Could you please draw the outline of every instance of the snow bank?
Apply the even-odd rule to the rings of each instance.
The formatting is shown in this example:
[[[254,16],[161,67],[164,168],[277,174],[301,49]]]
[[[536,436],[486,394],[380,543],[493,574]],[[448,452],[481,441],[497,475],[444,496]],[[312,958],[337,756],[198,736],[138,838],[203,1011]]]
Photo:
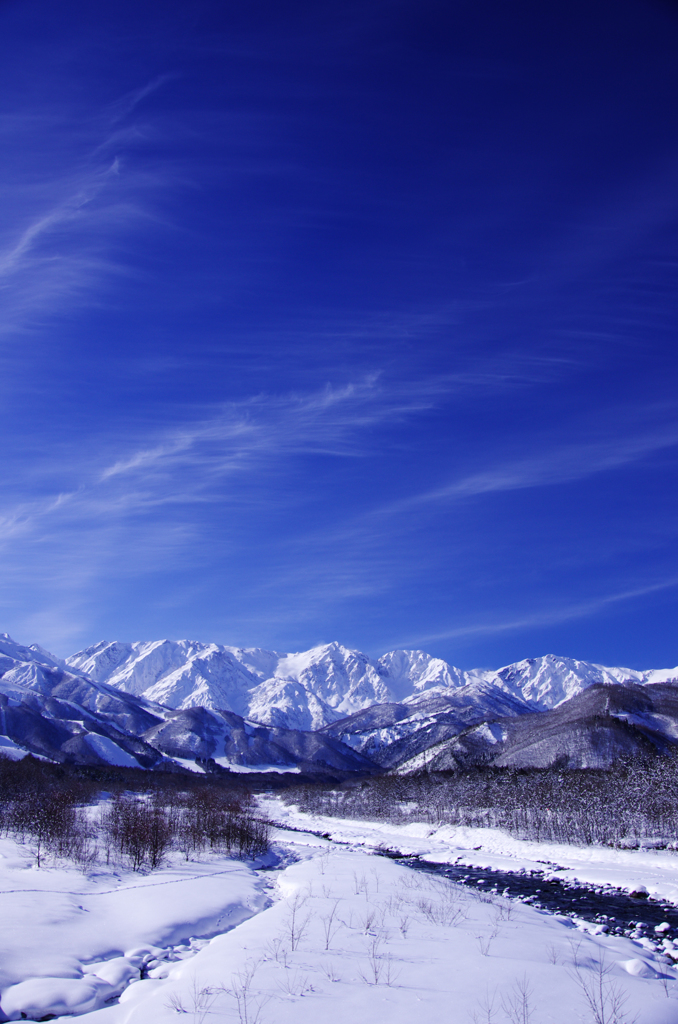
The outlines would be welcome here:
[[[116,994],[109,984],[95,976],[79,979],[47,978],[31,979],[6,989],[2,995],[2,1007],[9,1020],[30,1019],[39,1020],[48,1015],[84,1014],[101,1007],[110,998]]]
[[[579,931],[569,919],[560,919],[526,906],[487,896],[356,849],[339,849],[309,834],[288,834],[284,845],[298,860],[277,874],[273,905],[228,933],[213,938],[193,959],[171,966],[167,978],[134,983],[126,989],[120,1003],[84,1015],[82,1024],[167,1024],[178,1017],[203,1023],[258,1020],[261,1024],[333,1024],[350,1020],[382,1024],[411,1024],[412,1020],[434,1021],[503,1020],[506,1008],[525,996],[532,1019],[562,1024],[590,1016],[582,983],[597,979],[596,965],[603,965],[601,996],[608,1001],[616,994],[625,999],[630,1020],[637,1013],[639,1024],[669,1024],[678,1018],[678,986],[675,971],[628,939]]]
[[[265,899],[257,875],[246,864],[223,857],[210,857],[199,863],[183,861],[177,853],[165,868],[145,876],[98,867],[86,875],[71,867],[49,867],[37,870],[30,849],[3,838],[0,842],[0,895],[3,927],[0,931],[0,991],[4,994],[9,987],[30,978],[82,979],[84,965],[123,955],[125,951],[148,943],[155,949],[184,942],[189,935],[213,935],[237,924],[262,908]],[[105,974],[105,980],[116,983]]]
[[[288,866],[256,875],[249,867],[221,861],[221,874],[214,873],[217,863],[178,865],[142,880],[120,877],[112,891],[103,891],[103,876],[91,876],[77,892],[75,872],[30,870],[8,843],[1,847],[0,880],[23,878],[24,915],[7,918],[0,963],[7,978],[23,962],[24,977],[2,987],[1,1007],[8,1017],[75,1014],[83,1024],[168,1024],[179,1019],[207,1024],[257,1020],[260,1024],[331,1024],[351,1020],[382,1024],[411,1024],[412,1020],[434,1021],[501,1020],[518,1000],[526,1000],[533,1020],[564,1024],[589,1015],[585,990],[594,981],[602,1000],[625,999],[628,1018],[643,1024],[674,1024],[678,1017],[678,975],[646,941],[607,934],[589,925],[454,884],[438,876],[417,872],[366,850],[388,837],[378,826],[325,820],[323,829],[352,831],[351,845],[337,846],[309,833],[279,833],[278,848]],[[418,824],[397,833],[401,839],[423,848],[429,843],[449,844],[453,838]],[[169,946],[163,936],[197,935],[210,901],[212,925],[221,916],[219,934]],[[294,824],[301,827],[301,817],[276,806]]]
[[[577,881],[592,885],[611,885],[630,892],[645,891],[654,897],[678,904],[678,852],[647,849],[623,850],[599,846],[581,846],[520,840],[498,829],[443,825],[435,826],[420,822],[400,825],[306,814],[285,806],[279,799],[271,798],[264,803],[266,812],[272,820],[328,834],[336,841],[364,848],[389,848],[436,863],[454,863],[487,869],[510,870],[551,870],[552,875],[562,880]]]

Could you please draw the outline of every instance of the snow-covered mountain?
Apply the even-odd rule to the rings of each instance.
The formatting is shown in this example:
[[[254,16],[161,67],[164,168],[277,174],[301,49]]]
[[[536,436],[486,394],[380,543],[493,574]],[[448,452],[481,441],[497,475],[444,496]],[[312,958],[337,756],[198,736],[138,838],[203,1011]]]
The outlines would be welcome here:
[[[262,766],[300,767],[306,770],[329,769],[340,772],[363,771],[374,768],[370,761],[335,738],[312,732],[252,724],[236,713],[197,706],[174,710],[89,676],[38,647],[25,647],[16,643],[6,634],[0,634],[0,754],[22,757],[27,752],[61,762],[172,769],[178,763],[196,768],[196,760],[211,770],[233,766],[255,768]]]
[[[396,650],[383,655],[378,661],[378,665],[384,670],[389,689],[396,700],[404,700],[430,690],[439,688],[444,692],[467,686],[471,683],[487,677],[487,673],[476,671],[467,672],[452,666],[443,660],[421,651]]]
[[[646,685],[594,684],[552,710],[495,718],[473,725],[451,737],[445,735],[397,764],[399,772],[458,769],[481,765],[520,768],[559,766],[565,768],[608,768],[621,758],[644,758],[678,752],[678,686],[665,682],[651,682]]]
[[[231,711],[264,724],[297,729],[314,730],[370,705],[396,699],[386,680],[388,670],[367,656],[333,643],[295,654],[281,654],[265,650],[168,640],[133,643],[100,643],[68,658],[68,665],[101,682],[106,682],[124,691],[179,709],[200,706]],[[411,687],[405,686],[406,693],[411,693]]]
[[[464,671],[424,652],[396,650],[376,659],[333,642],[300,653],[285,654],[259,649],[166,640],[134,643],[102,642],[67,658],[68,667],[127,692],[178,710],[199,706],[230,711],[260,723],[283,728],[317,730],[370,707],[383,703],[398,704],[426,693],[450,694],[486,682],[538,710],[552,709],[594,684],[678,682],[678,669],[639,671],[623,668],[612,668],[552,655],[521,661],[500,669]]]
[[[172,767],[172,761],[189,765],[254,767],[268,765],[364,772],[376,767],[485,763],[540,763],[554,754],[592,762],[594,745],[630,750],[636,744],[673,745],[678,734],[678,670],[639,672],[550,656],[522,661],[495,671],[463,671],[420,651],[393,651],[376,660],[335,643],[294,654],[183,641],[98,644],[63,661],[37,646],[23,647],[0,633],[0,751],[31,752],[57,760],[149,767]],[[661,693],[663,704],[649,725],[610,712],[605,693],[619,705],[650,713],[651,696]],[[593,711],[600,703],[617,722],[601,727]]]
[[[4,632],[0,637],[0,752],[12,755],[12,751],[27,751],[58,760],[71,760],[83,763],[105,763],[134,767],[154,767],[163,760],[162,754],[142,740],[143,733],[157,723],[158,717],[147,701],[134,698],[107,684],[87,678],[36,645],[25,647],[15,642]]]
[[[597,683],[612,685],[619,683],[645,684],[659,682],[678,682],[678,668],[662,670],[636,671],[628,668],[612,668],[577,660],[547,655],[536,659],[526,659],[500,669],[495,673],[497,682],[507,690],[530,702],[537,709],[551,709],[579,694],[585,689]]]
[[[411,696],[401,703],[375,705],[324,728],[323,733],[340,740],[385,768],[395,767],[460,734],[471,726],[496,718],[512,717],[531,713],[532,708],[525,701],[506,692],[495,684],[482,680],[478,680],[461,687],[444,690],[438,688]]]

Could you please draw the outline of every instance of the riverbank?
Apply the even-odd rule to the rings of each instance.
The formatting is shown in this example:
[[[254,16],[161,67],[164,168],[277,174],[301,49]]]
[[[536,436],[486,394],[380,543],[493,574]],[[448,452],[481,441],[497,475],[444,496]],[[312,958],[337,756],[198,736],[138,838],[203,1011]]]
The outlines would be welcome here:
[[[117,983],[122,992],[97,1009],[72,1010],[84,1024],[167,1024],[178,1019],[197,1024],[312,1024],[321,1018],[331,1024],[350,1018],[381,1024],[411,1024],[411,1019],[467,1021],[510,1019],[514,1008],[527,1005],[533,1020],[570,1024],[574,1016],[591,1019],[586,993],[595,982],[603,1000],[622,999],[628,1021],[637,1016],[638,1024],[674,1024],[678,1016],[678,975],[674,967],[640,940],[587,928],[573,919],[451,881],[374,853],[386,836],[356,823],[339,823],[324,819],[305,826],[319,832],[337,826],[343,837],[335,842],[309,832],[280,830],[273,835],[273,855],[267,865],[224,863],[217,877],[215,862],[185,865],[202,879],[178,879],[176,865],[144,877],[136,897],[121,877],[120,910],[114,914],[87,890],[104,883],[60,867],[51,873],[27,869],[24,878],[24,920],[13,918],[15,958],[27,957],[34,974],[25,990],[10,987],[1,994],[16,1009],[23,994],[39,996],[46,983],[67,993],[71,986],[92,987],[91,967],[112,979],[126,961],[145,960],[143,969]],[[108,966],[73,962],[75,938],[96,935],[110,948]],[[174,941],[183,934],[193,940],[165,949],[124,946],[144,934],[159,938],[171,917]],[[230,906],[234,913],[220,933],[201,937],[198,928],[211,898],[213,921]],[[33,953],[32,936],[51,929],[53,956],[41,964]],[[288,828],[305,827],[294,811],[275,800],[261,802],[270,817],[286,815]],[[201,899],[181,895],[183,885],[200,885]],[[70,893],[65,903],[52,904],[59,890]],[[430,856],[424,837],[412,838]]]
[[[276,797],[260,798],[260,807],[269,818],[282,824],[328,834],[335,841],[357,849],[391,849],[439,864],[452,864],[497,871],[541,871],[570,883],[583,883],[590,886],[611,886],[625,892],[639,891],[644,887],[651,896],[678,905],[678,852],[654,849],[623,850],[599,846],[580,846],[520,840],[498,829],[442,825],[438,826],[417,822],[394,825],[386,822],[338,818],[304,813]]]

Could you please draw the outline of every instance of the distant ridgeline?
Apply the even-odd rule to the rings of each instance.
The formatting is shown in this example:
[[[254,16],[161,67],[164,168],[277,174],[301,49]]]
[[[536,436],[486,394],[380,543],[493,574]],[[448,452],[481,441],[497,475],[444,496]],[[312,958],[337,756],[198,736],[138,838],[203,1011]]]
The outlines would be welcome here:
[[[395,651],[376,659],[333,643],[295,654],[184,641],[100,643],[61,661],[38,646],[24,647],[0,633],[0,753],[16,759],[29,752],[55,762],[175,771],[303,773],[335,779],[394,770],[400,773],[467,769],[475,766],[605,768],[621,759],[671,753],[678,748],[678,669],[639,672],[549,656],[519,662],[496,671],[463,671],[421,651]]]

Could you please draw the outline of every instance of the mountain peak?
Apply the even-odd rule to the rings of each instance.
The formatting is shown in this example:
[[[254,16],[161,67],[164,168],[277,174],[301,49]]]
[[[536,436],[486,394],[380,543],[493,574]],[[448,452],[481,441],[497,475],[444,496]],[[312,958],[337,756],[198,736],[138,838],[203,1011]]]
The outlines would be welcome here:
[[[271,725],[305,729],[317,729],[376,704],[400,702],[428,692],[451,693],[484,681],[537,709],[551,709],[595,683],[662,681],[675,676],[675,672],[641,673],[626,669],[606,667],[552,654],[524,659],[497,670],[462,670],[424,651],[397,649],[376,659],[333,640],[301,652],[286,653],[185,640],[99,643],[67,659],[68,665],[100,681],[176,709],[200,706],[229,711]]]

